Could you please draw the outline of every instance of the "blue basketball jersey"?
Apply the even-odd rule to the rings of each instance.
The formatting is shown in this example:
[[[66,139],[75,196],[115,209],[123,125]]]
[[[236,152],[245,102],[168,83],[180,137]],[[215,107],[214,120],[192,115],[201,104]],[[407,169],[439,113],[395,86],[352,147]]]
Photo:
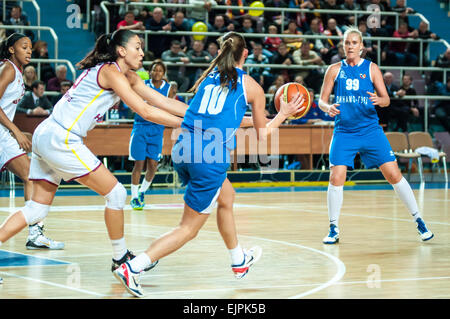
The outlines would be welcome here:
[[[361,62],[354,66],[350,66],[345,60],[342,60],[340,69],[334,83],[334,102],[341,105],[337,108],[341,111],[335,118],[335,132],[358,133],[363,133],[372,129],[379,127],[379,121],[375,107],[369,99],[370,95],[366,92],[374,93],[374,86],[372,81],[370,72],[371,62],[361,58]]]
[[[143,81],[145,84],[156,91],[167,97],[169,94],[170,85],[165,81],[163,79],[161,86],[158,88],[155,87],[151,79]],[[141,117],[139,114],[135,113],[135,117],[134,119],[135,123],[142,124],[150,125],[154,125],[158,127],[163,131],[164,127],[165,126],[151,122],[150,122]]]
[[[200,85],[186,112],[182,125],[182,128],[193,134],[198,142],[198,136],[201,135],[202,143],[202,150],[209,144],[213,143],[227,149],[224,154],[235,148],[235,132],[240,125],[244,115],[248,108],[246,95],[244,85],[244,76],[246,72],[236,67],[238,76],[236,89],[231,90],[231,85],[224,87],[220,87],[220,74],[215,70],[208,75]],[[190,152],[194,152],[193,148]]]

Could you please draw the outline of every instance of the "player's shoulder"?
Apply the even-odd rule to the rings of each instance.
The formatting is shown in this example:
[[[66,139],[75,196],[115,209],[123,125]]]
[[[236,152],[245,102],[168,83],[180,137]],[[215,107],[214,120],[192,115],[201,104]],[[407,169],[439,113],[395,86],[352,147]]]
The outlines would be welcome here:
[[[12,63],[8,63],[8,60],[4,60],[2,64],[0,66],[0,77],[6,81],[8,82],[12,82],[14,79],[16,75],[16,71]]]
[[[340,61],[335,63],[334,63],[330,65],[329,66],[326,72],[326,73],[334,79],[338,73],[342,65],[342,62]]]
[[[249,93],[254,93],[258,94],[262,91],[264,95],[264,91],[261,86],[254,78],[247,74],[246,75],[245,73],[243,78],[245,90]]]

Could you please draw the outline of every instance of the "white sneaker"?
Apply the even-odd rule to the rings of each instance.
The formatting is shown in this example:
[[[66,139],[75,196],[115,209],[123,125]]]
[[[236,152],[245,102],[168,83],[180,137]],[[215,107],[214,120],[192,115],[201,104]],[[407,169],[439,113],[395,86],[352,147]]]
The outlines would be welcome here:
[[[247,251],[244,250],[244,260],[242,264],[238,265],[231,265],[233,273],[237,279],[243,278],[248,272],[250,267],[259,260],[262,254],[262,248],[258,246],[256,246]]]
[[[26,248],[30,250],[47,249],[55,250],[59,250],[64,249],[65,245],[63,242],[54,241],[43,234],[43,225],[42,227],[37,224],[30,227],[30,233],[27,239]]]
[[[337,226],[333,224],[330,224],[330,228],[329,233],[323,240],[323,243],[326,244],[335,244],[339,242],[339,230]]]
[[[3,282],[3,279],[1,277],[0,279],[0,284],[4,283]]]
[[[144,292],[139,282],[140,273],[136,273],[132,271],[130,266],[128,262],[122,264],[112,273],[121,284],[126,288],[128,292],[134,296],[139,297],[144,297]]]

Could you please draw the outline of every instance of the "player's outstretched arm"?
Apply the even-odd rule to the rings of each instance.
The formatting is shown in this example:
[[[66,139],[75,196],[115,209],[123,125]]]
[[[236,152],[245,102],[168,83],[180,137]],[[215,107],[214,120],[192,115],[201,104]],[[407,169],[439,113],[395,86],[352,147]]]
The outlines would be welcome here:
[[[172,114],[179,116],[184,117],[186,111],[188,107],[186,104],[175,99],[166,97],[155,90],[147,86],[144,82],[135,72],[130,71],[125,75],[129,80],[130,84],[132,88],[139,96],[150,104],[155,106]]]
[[[118,71],[116,67],[112,65],[105,65],[101,70],[99,76],[99,82],[103,88],[111,88],[121,99],[128,106],[135,112],[147,120],[155,123],[170,127],[180,127],[181,125],[182,119],[167,112],[147,104],[132,88],[129,81],[125,75]]]

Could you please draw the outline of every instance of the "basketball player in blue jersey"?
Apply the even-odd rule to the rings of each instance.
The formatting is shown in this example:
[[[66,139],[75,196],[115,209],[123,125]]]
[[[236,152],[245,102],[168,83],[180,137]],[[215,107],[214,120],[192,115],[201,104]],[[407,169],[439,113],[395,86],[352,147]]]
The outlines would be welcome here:
[[[240,125],[248,125],[242,120],[249,104],[252,106],[252,120],[259,139],[266,139],[268,135],[291,115],[302,109],[303,97],[298,93],[292,102],[286,104],[280,97],[280,111],[274,119],[267,123],[264,113],[265,107],[265,94],[260,85],[241,69],[248,55],[245,39],[239,33],[229,32],[219,39],[220,51],[209,67],[197,81],[191,91],[196,93],[185,115],[182,125],[182,131],[172,151],[174,166],[183,184],[187,186],[184,198],[185,203],[184,212],[179,226],[155,240],[145,252],[125,263],[114,272],[115,276],[132,295],[139,297],[143,296],[143,291],[139,281],[139,273],[150,266],[152,261],[156,261],[174,252],[195,237],[208,218],[213,208],[217,203],[217,223],[219,231],[230,254],[232,270],[236,278],[243,278],[261,255],[261,248],[254,247],[246,251],[242,249],[238,242],[233,214],[233,204],[235,193],[226,173],[230,163],[230,149],[234,148],[234,134]]]
[[[131,182],[131,200],[130,204],[133,209],[138,210],[142,210],[145,205],[145,193],[150,186],[157,170],[158,161],[160,160],[163,142],[163,138],[164,126],[162,125],[147,121],[136,113],[135,116],[133,129],[131,135],[129,149],[129,159],[135,162],[132,173]],[[162,60],[155,60],[150,67],[151,78],[144,81],[147,86],[169,98],[170,87],[169,83],[163,79],[166,73],[166,67]],[[140,178],[145,165],[146,167],[146,173],[140,188],[139,189]]]
[[[423,241],[430,240],[435,235],[427,229],[423,220],[410,185],[402,175],[398,167],[395,156],[385,135],[380,125],[375,106],[386,107],[391,103],[384,84],[381,72],[377,65],[360,57],[363,47],[362,33],[357,28],[349,28],[344,34],[344,48],[346,59],[331,65],[326,72],[319,102],[319,107],[335,119],[335,127],[329,155],[331,171],[327,195],[328,210],[330,226],[329,233],[322,241],[326,244],[336,244],[339,240],[339,233],[338,224],[343,198],[343,188],[346,178],[347,168],[353,169],[354,158],[359,151],[362,160],[368,168],[379,167],[384,177],[393,187],[398,196],[405,205],[417,224],[417,229]],[[334,96],[334,104],[327,104],[333,90]]]

